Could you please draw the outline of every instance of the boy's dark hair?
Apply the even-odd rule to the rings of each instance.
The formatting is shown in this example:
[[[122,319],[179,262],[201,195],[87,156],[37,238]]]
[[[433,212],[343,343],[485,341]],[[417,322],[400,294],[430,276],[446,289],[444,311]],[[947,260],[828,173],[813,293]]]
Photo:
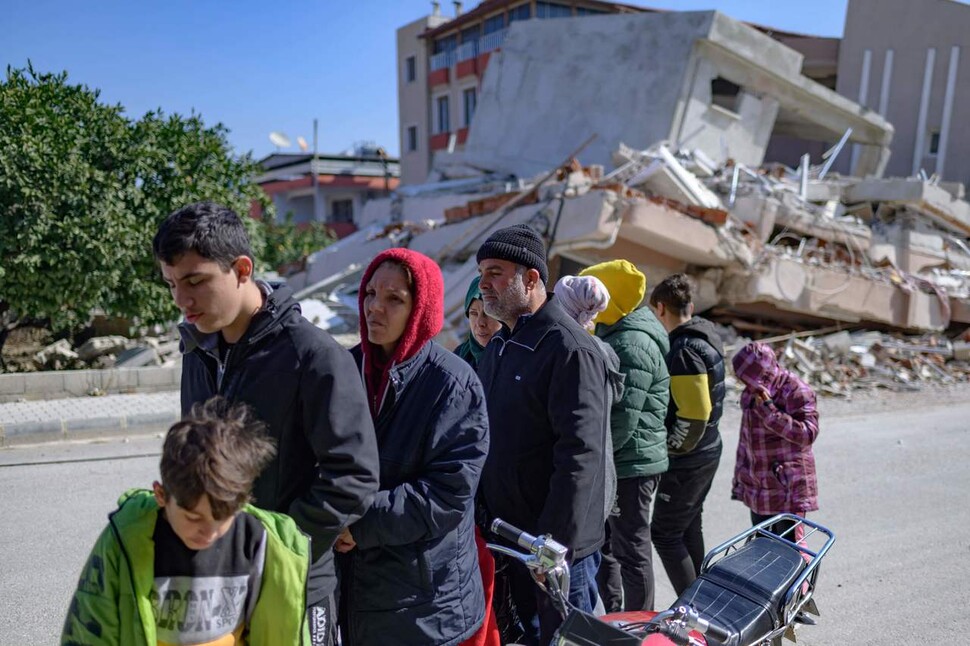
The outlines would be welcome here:
[[[242,221],[236,213],[227,207],[213,202],[197,202],[183,207],[170,214],[160,226],[153,240],[152,248],[155,259],[171,265],[186,252],[193,251],[204,258],[216,262],[227,272],[237,257],[246,256],[255,262],[249,237]]]
[[[170,428],[164,442],[160,466],[161,477],[166,499],[175,498],[180,507],[193,510],[203,494],[208,495],[213,517],[218,520],[229,518],[250,500],[253,482],[275,454],[274,442],[264,434],[265,425],[256,419],[250,409],[243,404],[232,404],[223,398],[216,396],[205,402],[194,405],[188,415]]]
[[[686,316],[689,312],[689,307],[692,303],[693,291],[693,285],[691,280],[686,274],[678,273],[665,277],[653,290],[649,299],[650,306],[656,307],[659,303],[663,303],[666,307],[682,316]]]

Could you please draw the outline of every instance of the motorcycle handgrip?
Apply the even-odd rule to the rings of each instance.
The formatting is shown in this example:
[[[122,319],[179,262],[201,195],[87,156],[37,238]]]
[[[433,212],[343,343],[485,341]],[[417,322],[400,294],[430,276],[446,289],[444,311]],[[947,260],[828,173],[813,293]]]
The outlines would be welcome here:
[[[705,635],[720,643],[725,643],[729,641],[731,636],[730,632],[717,623],[709,621],[699,617],[697,621],[699,631]]]
[[[496,518],[491,524],[491,531],[501,537],[532,553],[537,538],[530,534],[500,519]]]

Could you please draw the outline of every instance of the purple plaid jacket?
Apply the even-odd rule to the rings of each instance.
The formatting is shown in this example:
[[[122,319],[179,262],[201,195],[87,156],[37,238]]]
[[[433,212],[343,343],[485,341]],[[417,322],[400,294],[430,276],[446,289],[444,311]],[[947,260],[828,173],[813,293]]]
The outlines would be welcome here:
[[[818,509],[816,471],[812,445],[819,432],[815,393],[804,381],[779,366],[770,347],[760,343],[752,343],[741,349],[733,360],[735,376],[747,386],[741,396],[742,419],[731,498],[740,500],[755,513],[765,515],[787,512],[801,514]],[[763,389],[770,401],[762,402],[756,394]]]

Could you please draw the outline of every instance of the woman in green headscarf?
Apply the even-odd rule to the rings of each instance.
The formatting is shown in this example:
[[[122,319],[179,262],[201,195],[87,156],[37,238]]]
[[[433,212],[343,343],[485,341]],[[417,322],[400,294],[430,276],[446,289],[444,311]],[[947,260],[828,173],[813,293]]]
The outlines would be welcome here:
[[[455,352],[475,369],[489,341],[501,328],[501,323],[484,313],[484,305],[479,287],[480,277],[476,276],[471,283],[465,296],[465,315],[468,319],[470,328],[467,340],[456,348]]]

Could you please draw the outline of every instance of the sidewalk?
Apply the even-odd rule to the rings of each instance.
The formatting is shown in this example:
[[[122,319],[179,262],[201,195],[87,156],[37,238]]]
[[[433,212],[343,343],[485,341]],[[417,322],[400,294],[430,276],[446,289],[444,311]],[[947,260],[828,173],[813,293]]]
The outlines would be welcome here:
[[[63,439],[84,439],[106,434],[147,433],[164,431],[178,419],[180,410],[179,391],[109,395],[98,397],[79,397],[49,400],[8,403],[0,403],[0,446],[8,446],[12,444],[44,442]]]

